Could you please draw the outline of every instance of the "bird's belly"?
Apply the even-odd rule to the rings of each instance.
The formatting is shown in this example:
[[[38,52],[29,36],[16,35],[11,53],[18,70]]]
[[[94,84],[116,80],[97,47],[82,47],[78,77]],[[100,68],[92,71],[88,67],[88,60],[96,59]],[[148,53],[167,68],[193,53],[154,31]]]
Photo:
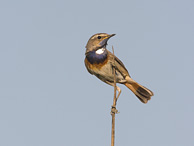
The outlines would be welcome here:
[[[95,69],[96,74],[95,75],[99,78],[104,81],[106,81],[106,80],[110,82],[114,82],[114,73],[112,65],[109,63],[107,63],[102,66],[100,67],[102,68]],[[125,81],[125,80],[123,76],[120,72],[116,71],[116,82],[121,83]]]

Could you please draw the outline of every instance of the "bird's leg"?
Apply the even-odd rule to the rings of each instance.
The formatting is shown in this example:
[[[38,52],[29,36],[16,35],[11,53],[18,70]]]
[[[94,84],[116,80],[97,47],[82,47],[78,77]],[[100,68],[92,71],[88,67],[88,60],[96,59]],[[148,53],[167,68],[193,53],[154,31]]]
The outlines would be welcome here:
[[[118,100],[119,97],[121,93],[121,89],[117,86],[116,87],[117,92],[118,90],[118,94],[116,98]],[[103,81],[106,83],[114,87],[114,84],[108,81]]]
[[[118,100],[119,97],[121,93],[121,90],[117,85],[116,88],[118,92],[118,94],[116,98]]]
[[[112,106],[111,111],[111,116],[113,113],[118,114],[119,113],[117,109],[116,110],[116,106]],[[116,87],[117,92],[118,90],[118,94],[116,98],[116,103],[121,93],[121,89],[117,86]]]

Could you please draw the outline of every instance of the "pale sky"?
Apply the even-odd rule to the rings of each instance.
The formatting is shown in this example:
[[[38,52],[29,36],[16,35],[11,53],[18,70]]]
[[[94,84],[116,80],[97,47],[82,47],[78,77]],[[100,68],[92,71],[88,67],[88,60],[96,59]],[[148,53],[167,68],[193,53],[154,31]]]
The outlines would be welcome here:
[[[114,37],[109,40],[107,48],[111,51],[112,44],[115,49],[115,54],[125,65],[133,79],[152,90],[155,94],[148,104],[141,103],[132,92],[122,85],[117,85],[123,90],[116,106],[120,113],[116,115],[116,146],[194,146],[194,138],[194,67],[194,0],[160,0],[110,1],[97,1],[85,0],[79,1],[51,0],[15,1],[11,0],[0,2],[0,85],[0,146],[105,146],[110,145],[111,129],[111,118],[110,111],[113,99],[113,88],[88,73],[84,65],[85,51],[85,46],[88,40],[93,34],[101,32],[110,34],[115,33]]]

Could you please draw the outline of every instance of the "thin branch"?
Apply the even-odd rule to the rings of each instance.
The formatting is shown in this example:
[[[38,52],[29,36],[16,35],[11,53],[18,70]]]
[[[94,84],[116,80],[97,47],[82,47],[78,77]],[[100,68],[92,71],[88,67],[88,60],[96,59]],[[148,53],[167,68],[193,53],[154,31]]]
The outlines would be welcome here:
[[[116,79],[115,70],[116,72],[115,67],[114,68],[113,66],[114,78],[114,93],[113,104],[111,109],[112,121],[112,125],[111,140],[111,146],[114,146],[115,140],[115,114],[118,112],[116,108],[116,104],[117,100],[116,95]],[[115,66],[115,60],[114,49],[112,45],[113,57],[114,57],[114,67]]]
[[[115,66],[115,60],[114,49],[112,45],[113,56],[114,62],[113,60],[114,65],[113,69],[114,75],[114,93],[113,106],[115,106],[116,109],[116,104],[117,100],[116,95],[116,78],[115,71],[116,73]]]

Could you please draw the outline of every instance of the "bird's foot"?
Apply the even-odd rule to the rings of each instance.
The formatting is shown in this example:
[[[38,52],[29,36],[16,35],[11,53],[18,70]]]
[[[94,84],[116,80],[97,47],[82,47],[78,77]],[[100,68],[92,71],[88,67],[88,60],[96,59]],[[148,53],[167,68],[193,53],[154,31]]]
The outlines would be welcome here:
[[[112,106],[111,111],[110,115],[111,113],[111,115],[114,114],[118,114],[119,113],[115,106]]]

